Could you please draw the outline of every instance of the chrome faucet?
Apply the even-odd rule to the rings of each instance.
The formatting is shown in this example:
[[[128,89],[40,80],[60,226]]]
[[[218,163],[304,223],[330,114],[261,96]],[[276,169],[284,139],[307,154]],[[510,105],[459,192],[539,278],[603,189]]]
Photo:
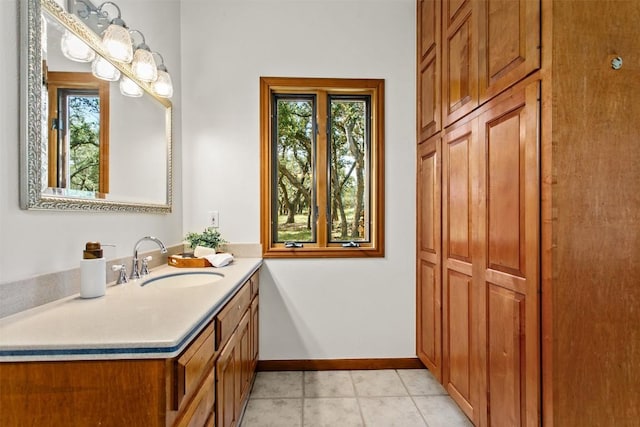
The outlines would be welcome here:
[[[154,237],[150,236],[146,236],[142,238],[135,244],[132,265],[132,271],[130,277],[132,280],[140,278],[140,271],[138,267],[138,250],[141,243],[145,241],[152,241],[156,243],[160,248],[161,253],[163,254],[167,253],[167,249],[162,241]]]

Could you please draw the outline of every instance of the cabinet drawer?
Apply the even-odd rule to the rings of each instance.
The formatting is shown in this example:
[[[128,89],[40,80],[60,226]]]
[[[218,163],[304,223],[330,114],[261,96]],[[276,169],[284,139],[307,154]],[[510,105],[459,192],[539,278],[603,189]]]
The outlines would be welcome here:
[[[180,356],[175,362],[176,366],[176,383],[175,392],[174,409],[179,409],[183,400],[194,392],[205,374],[210,370],[213,365],[215,334],[214,322],[210,322],[192,343]]]
[[[250,279],[251,287],[251,297],[252,299],[258,294],[259,290],[259,270],[252,275]]]
[[[231,300],[226,305],[218,315],[216,321],[217,326],[216,335],[216,349],[220,348],[229,338],[237,326],[242,316],[249,306],[251,298],[251,287],[249,284],[250,280],[248,280]]]
[[[213,411],[215,400],[215,369],[212,367],[206,379],[202,384],[192,401],[187,405],[175,427],[201,427],[209,424],[213,417]]]

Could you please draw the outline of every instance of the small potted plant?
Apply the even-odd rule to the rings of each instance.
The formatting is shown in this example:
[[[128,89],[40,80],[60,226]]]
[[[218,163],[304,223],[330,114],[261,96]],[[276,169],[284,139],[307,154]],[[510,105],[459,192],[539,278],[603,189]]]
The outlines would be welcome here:
[[[208,227],[201,233],[191,232],[187,233],[185,237],[185,241],[189,243],[192,249],[196,249],[198,247],[210,248],[216,251],[225,243],[228,243],[222,237],[217,228],[212,227]]]

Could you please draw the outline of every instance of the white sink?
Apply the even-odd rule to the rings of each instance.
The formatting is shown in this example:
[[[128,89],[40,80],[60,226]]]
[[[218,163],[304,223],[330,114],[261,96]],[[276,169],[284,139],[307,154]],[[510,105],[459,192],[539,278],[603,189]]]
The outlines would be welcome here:
[[[184,288],[208,285],[216,282],[224,278],[224,274],[209,271],[197,272],[189,271],[191,272],[178,272],[150,278],[144,281],[141,286],[145,286],[150,285],[157,288],[169,289]]]

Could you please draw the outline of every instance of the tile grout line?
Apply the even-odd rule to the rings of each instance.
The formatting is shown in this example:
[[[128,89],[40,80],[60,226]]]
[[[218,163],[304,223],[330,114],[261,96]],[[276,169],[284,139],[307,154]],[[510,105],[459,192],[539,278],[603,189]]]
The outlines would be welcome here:
[[[400,379],[401,383],[402,383],[406,390],[408,395],[421,418],[424,422],[426,427],[430,427],[429,424],[424,416],[422,412],[419,408],[414,398],[414,396],[409,389],[401,375],[399,373],[397,369],[396,368],[396,373]]]
[[[305,397],[306,392],[305,387],[305,383],[306,371],[302,371],[302,392],[301,409],[301,413],[300,411],[301,417],[301,427],[304,427],[304,413],[305,403],[306,395]]]
[[[353,386],[354,394],[358,408],[359,413],[361,418],[363,427],[366,427],[366,423],[362,409],[359,393],[358,393],[353,377],[352,372],[354,371],[350,370],[347,372],[349,373],[349,377],[351,381],[351,385]]]

